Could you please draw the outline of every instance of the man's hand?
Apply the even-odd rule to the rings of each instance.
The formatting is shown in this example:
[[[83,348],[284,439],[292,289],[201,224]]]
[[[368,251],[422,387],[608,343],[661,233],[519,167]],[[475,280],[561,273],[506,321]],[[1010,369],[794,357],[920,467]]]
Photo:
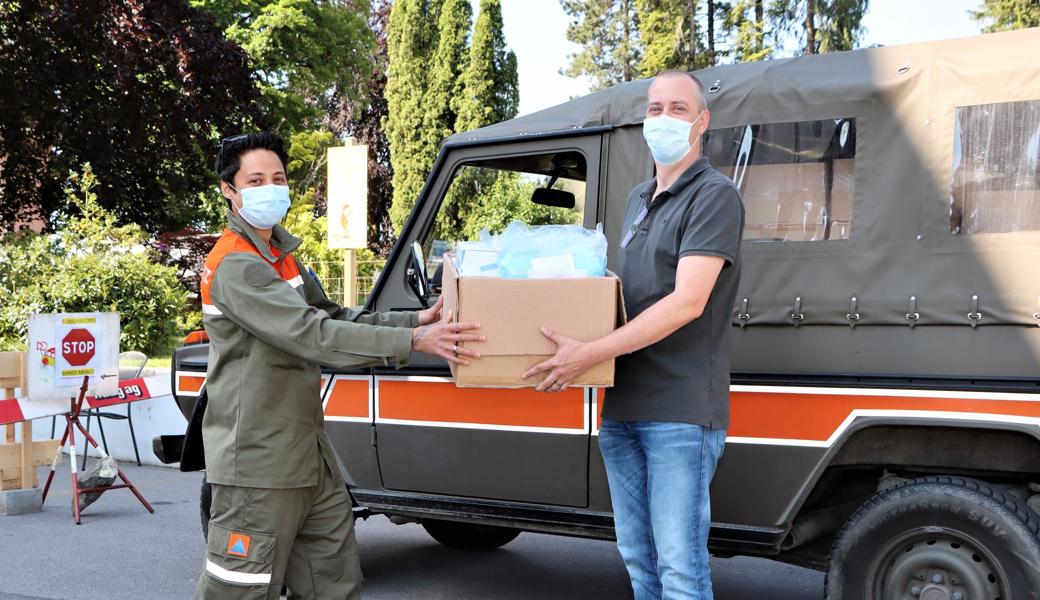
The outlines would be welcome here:
[[[555,343],[557,347],[556,352],[553,357],[534,366],[522,374],[522,378],[526,379],[541,373],[548,372],[547,376],[535,389],[542,392],[558,392],[566,388],[570,382],[599,362],[594,354],[591,343],[584,343],[554,332],[544,326],[541,330],[543,335]]]
[[[443,294],[438,299],[434,306],[420,311],[418,317],[418,324],[421,326],[428,325],[436,322],[441,319],[441,312],[443,307],[444,299]]]
[[[468,365],[469,361],[462,357],[480,358],[480,353],[474,350],[459,346],[459,342],[481,342],[486,341],[486,336],[462,332],[478,329],[481,324],[473,322],[451,323],[452,314],[450,310],[441,320],[433,324],[423,325],[412,329],[412,349],[417,351],[442,357],[450,362],[461,365]],[[439,314],[442,302],[439,302],[428,311],[436,309]]]

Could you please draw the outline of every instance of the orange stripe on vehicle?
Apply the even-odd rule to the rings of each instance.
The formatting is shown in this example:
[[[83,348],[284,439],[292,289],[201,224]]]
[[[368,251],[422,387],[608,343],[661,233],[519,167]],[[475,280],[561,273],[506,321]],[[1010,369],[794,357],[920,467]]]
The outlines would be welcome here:
[[[185,392],[198,392],[201,388],[205,380],[205,377],[195,376],[179,376],[177,390]]]
[[[387,419],[455,423],[466,423],[509,426],[585,429],[585,406],[583,390],[578,387],[551,394],[537,392],[530,389],[498,389],[458,388],[452,383],[401,381],[379,381],[379,418]]]
[[[340,379],[335,381],[329,393],[329,398],[325,408],[325,416],[332,417],[348,417],[369,418],[369,384],[367,380],[358,380]]]
[[[938,411],[1003,415],[1040,418],[1040,402],[1033,401],[965,399],[937,397],[902,397],[855,395],[748,392],[731,392],[731,425],[728,431],[728,436],[826,441],[855,409]]]

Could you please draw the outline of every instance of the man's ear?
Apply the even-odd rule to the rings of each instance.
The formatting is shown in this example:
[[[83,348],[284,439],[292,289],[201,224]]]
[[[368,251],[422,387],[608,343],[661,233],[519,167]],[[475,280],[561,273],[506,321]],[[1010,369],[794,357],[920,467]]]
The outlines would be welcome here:
[[[222,194],[228,202],[232,202],[232,199],[234,195],[233,189],[231,187],[226,181],[222,180],[220,182],[220,189]]]
[[[703,125],[700,130],[700,135],[703,136],[709,128],[710,124],[711,112],[707,109],[705,109],[702,121],[703,121]]]

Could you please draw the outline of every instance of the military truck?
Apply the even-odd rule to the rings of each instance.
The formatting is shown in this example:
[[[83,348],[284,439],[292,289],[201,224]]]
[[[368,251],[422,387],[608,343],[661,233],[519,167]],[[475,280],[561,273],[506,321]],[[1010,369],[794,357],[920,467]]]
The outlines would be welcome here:
[[[982,600],[1040,598],[1040,96],[1040,29],[970,38],[718,67],[698,71],[711,108],[711,126],[703,145],[711,163],[738,183],[746,206],[743,281],[733,313],[732,426],[712,488],[713,522],[709,547],[716,556],[753,555],[825,570],[827,598]],[[417,355],[409,368],[324,372],[323,398],[328,433],[335,442],[358,513],[420,522],[435,539],[450,546],[491,550],[526,532],[613,538],[610,498],[597,442],[602,391],[582,388],[547,396],[529,390],[457,389],[444,361]],[[445,243],[436,218],[454,184],[472,172],[514,172],[539,185],[530,200],[568,210],[588,228],[603,223],[614,262],[628,192],[655,172],[641,133],[649,82],[624,83],[533,114],[448,137],[366,307],[373,310],[415,310],[432,301],[424,254]],[[176,399],[187,417],[205,392],[207,345],[199,338],[173,357]]]

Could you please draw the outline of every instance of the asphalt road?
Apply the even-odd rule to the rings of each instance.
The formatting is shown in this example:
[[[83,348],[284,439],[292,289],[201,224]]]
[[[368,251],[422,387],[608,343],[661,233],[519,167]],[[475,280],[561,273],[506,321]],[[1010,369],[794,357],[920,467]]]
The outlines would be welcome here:
[[[184,474],[172,469],[122,464],[128,475],[155,507],[157,513],[150,516],[127,490],[111,491],[84,512],[83,525],[75,526],[71,518],[68,465],[65,461],[43,513],[0,518],[0,600],[56,599],[155,600],[191,598],[202,563],[204,546],[199,527],[197,496],[201,474]],[[498,599],[630,599],[625,571],[613,543],[525,533],[499,551],[475,554],[447,549],[434,542],[417,524],[394,525],[381,516],[357,524],[365,582],[363,593],[366,600],[417,598],[435,600]],[[822,574],[761,559],[712,559],[713,577],[717,600],[765,598],[772,600],[805,600],[821,598]]]

